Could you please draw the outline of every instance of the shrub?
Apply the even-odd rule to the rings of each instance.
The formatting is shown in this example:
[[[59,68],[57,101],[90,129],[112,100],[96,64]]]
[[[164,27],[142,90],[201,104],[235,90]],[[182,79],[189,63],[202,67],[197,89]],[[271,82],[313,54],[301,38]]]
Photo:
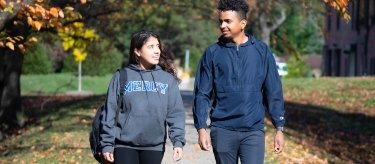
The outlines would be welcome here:
[[[42,43],[38,42],[33,45],[27,49],[24,55],[24,59],[22,69],[22,73],[25,74],[45,74],[52,73],[53,71],[53,64],[50,58],[51,50],[48,46],[43,46]]]
[[[292,56],[288,61],[287,64],[288,68],[287,66],[288,74],[285,76],[288,78],[301,77],[305,77],[309,76],[310,72],[309,68],[307,64],[304,60],[300,59],[296,59],[298,58]]]

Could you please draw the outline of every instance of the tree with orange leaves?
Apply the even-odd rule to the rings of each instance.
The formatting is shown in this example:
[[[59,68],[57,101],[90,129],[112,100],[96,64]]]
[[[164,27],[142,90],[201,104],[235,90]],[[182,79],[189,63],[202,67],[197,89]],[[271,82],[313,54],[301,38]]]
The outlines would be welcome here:
[[[36,37],[33,36],[41,31],[46,31],[50,30],[54,31],[58,28],[62,28],[67,20],[67,18],[74,15],[67,15],[66,12],[74,10],[74,9],[71,5],[77,4],[76,0],[70,0],[62,2],[53,2],[59,5],[51,5],[53,1],[36,0],[0,0],[0,85],[0,139],[1,141],[2,131],[9,129],[14,129],[15,126],[23,126],[26,120],[21,107],[20,86],[20,77],[23,60],[23,53],[30,44],[37,41]],[[78,4],[84,4],[88,2],[85,0],[80,0]],[[76,15],[79,16],[78,11]]]
[[[348,11],[348,7],[349,3],[350,0],[324,0],[324,2],[328,4],[338,11],[338,12],[344,20],[348,22],[350,20],[350,16]]]

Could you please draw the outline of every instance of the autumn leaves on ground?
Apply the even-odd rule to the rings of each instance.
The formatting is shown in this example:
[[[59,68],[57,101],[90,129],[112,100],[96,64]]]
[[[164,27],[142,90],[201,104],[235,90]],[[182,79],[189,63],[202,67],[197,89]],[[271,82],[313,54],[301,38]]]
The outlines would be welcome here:
[[[283,79],[285,103],[287,113],[286,149],[280,156],[272,153],[272,145],[273,132],[270,121],[267,119],[267,127],[266,163],[370,163],[375,160],[375,78],[331,78],[309,79]],[[0,145],[0,163],[95,163],[90,153],[88,141],[88,134],[92,117],[96,109],[103,101],[104,96],[78,97],[61,96],[57,97],[37,97],[25,97],[24,106],[30,118],[27,128],[17,130],[14,134]]]

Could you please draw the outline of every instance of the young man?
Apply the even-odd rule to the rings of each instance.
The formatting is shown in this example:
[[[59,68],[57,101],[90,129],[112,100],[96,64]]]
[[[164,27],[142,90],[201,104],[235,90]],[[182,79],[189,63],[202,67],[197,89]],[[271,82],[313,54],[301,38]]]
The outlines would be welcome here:
[[[265,110],[269,113],[276,129],[276,133],[274,141],[274,150],[276,154],[282,152],[284,144],[283,127],[285,123],[284,116],[284,103],[281,82],[276,68],[276,64],[273,56],[268,46],[249,35],[245,34],[244,30],[247,24],[246,17],[249,8],[244,0],[220,0],[218,4],[220,27],[222,34],[218,42],[208,47],[202,57],[198,67],[195,82],[195,94],[193,110],[195,126],[199,134],[199,144],[203,150],[210,150],[212,145],[216,163],[231,164],[237,163],[239,157],[242,164],[254,163],[259,164],[264,162],[265,141],[264,120]],[[211,125],[210,137],[206,131],[207,126],[206,122],[210,105],[210,100],[213,95],[213,100],[212,109],[210,113]]]

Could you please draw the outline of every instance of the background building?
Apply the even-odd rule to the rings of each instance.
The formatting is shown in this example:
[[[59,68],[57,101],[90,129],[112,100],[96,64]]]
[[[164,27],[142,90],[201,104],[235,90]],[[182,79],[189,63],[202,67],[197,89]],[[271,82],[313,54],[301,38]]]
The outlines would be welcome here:
[[[354,76],[375,75],[375,0],[350,0],[349,11],[352,19],[347,23],[341,19],[337,12],[329,6],[327,5],[325,33],[324,60],[324,75],[329,76]]]

